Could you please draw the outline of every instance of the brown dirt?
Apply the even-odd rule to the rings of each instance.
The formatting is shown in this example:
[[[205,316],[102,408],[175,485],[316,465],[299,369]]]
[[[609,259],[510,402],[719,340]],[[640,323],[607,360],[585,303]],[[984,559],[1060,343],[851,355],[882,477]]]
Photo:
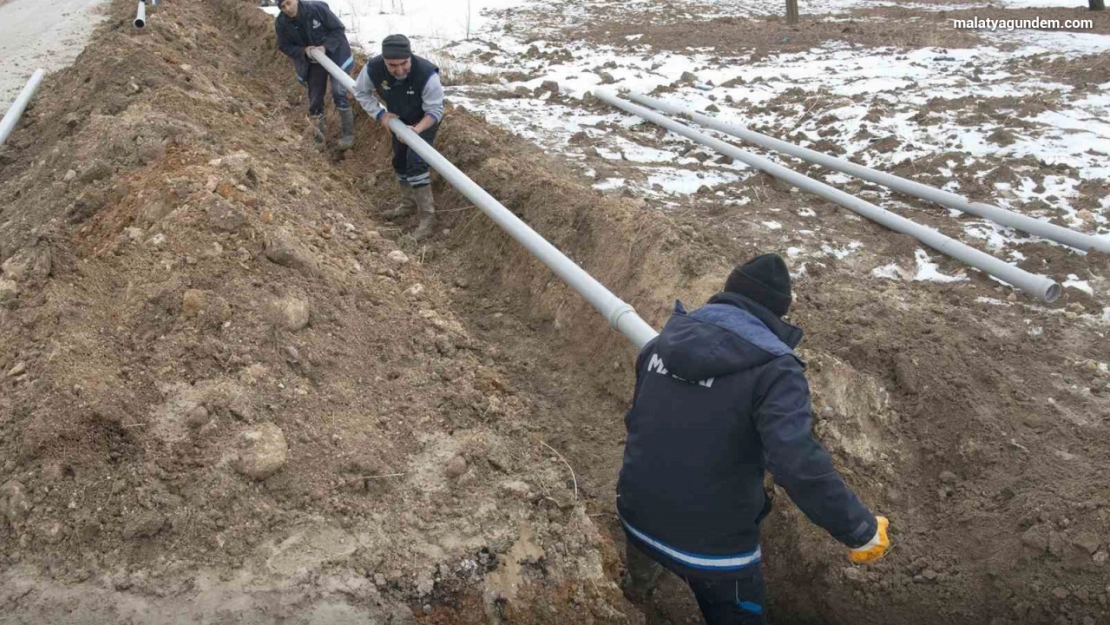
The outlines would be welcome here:
[[[780,622],[935,622],[938,614],[971,624],[991,615],[998,623],[1051,622],[1062,612],[1077,620],[1105,617],[1106,590],[1100,580],[1105,557],[1081,551],[1093,532],[1106,544],[1106,504],[1094,467],[1110,461],[1097,436],[1106,426],[1106,376],[1088,370],[1088,359],[1106,359],[1106,349],[1081,338],[1099,330],[1059,313],[1038,313],[1022,306],[972,304],[976,293],[992,297],[992,282],[975,275],[967,290],[938,286],[907,287],[860,278],[861,268],[810,268],[810,277],[800,281],[797,321],[811,330],[807,344],[818,408],[832,408],[817,428],[853,482],[878,510],[890,510],[901,526],[898,551],[885,563],[864,574],[842,564],[843,552],[788,507],[769,527],[767,564]],[[475,178],[659,325],[674,295],[696,303],[724,277],[728,260],[791,243],[762,237],[739,221],[736,209],[687,216],[689,222],[674,224],[656,212],[637,219],[632,202],[607,200],[577,188],[557,167],[518,155],[534,151],[503,133],[468,124],[452,124],[443,142],[445,153]],[[583,379],[562,381],[567,395],[604,381],[606,405],[571,403],[567,412],[570,457],[586,483],[612,484],[627,388],[618,355],[627,350],[592,314],[483,219],[465,225],[469,244],[442,266],[471,275],[488,275],[491,292],[520,303],[513,309],[535,320],[500,341],[520,341],[518,373],[574,371]],[[689,601],[671,585],[664,592],[660,620],[689,608]],[[843,232],[841,211],[819,204],[818,225]],[[781,219],[797,196],[772,195],[761,208],[776,209]],[[890,234],[860,222],[856,238],[883,242]],[[1039,600],[1034,588],[1065,586],[1068,598]],[[895,259],[912,261],[912,246],[894,236]],[[611,254],[616,241],[628,241],[633,264]],[[1027,533],[1051,535],[1052,547],[1041,548]],[[1025,320],[1032,318],[1044,332],[1031,340]],[[511,161],[500,156],[510,145],[516,153]],[[524,342],[530,330],[546,340]],[[577,337],[569,347],[560,341],[569,334]],[[1047,249],[1029,252],[1048,259]],[[1104,264],[1088,265],[1104,275]]]
[[[273,46],[271,23],[252,3],[226,1],[164,5],[146,33],[121,29],[133,7],[121,0],[75,66],[49,78],[50,99],[38,100],[7,150],[2,171],[1,277],[19,287],[0,310],[0,422],[1,587],[0,606],[21,622],[105,622],[130,601],[150,604],[145,622],[209,622],[218,612],[250,623],[270,620],[436,622],[438,615],[465,605],[470,621],[581,618],[598,623],[630,623],[635,613],[612,584],[620,561],[588,515],[565,465],[519,417],[534,413],[538,398],[511,385],[496,345],[477,339],[449,303],[454,286],[427,270],[421,249],[405,248],[411,260],[401,263],[399,232],[367,218],[368,198],[376,197],[385,160],[357,176],[342,175],[311,149],[300,92]],[[273,438],[273,453],[257,452],[251,441],[262,435]],[[547,605],[530,597],[561,594],[574,599]],[[68,618],[67,601],[82,608]]]
[[[1099,90],[1099,86],[1110,81],[1110,52],[1070,59],[1059,58],[1049,59],[1039,57],[1029,60],[1026,66],[1035,70],[1041,71],[1059,81],[1074,86],[1078,92],[1094,92]]]
[[[1097,328],[1083,329],[1061,313],[1036,313],[1022,306],[972,304],[976,293],[992,297],[992,282],[973,275],[969,290],[922,286],[907,287],[860,277],[861,269],[812,267],[800,284],[796,321],[811,331],[807,344],[817,408],[831,408],[816,428],[851,480],[872,505],[897,517],[899,548],[889,561],[862,574],[843,563],[843,552],[787,505],[768,527],[768,565],[779,622],[932,623],[940,615],[973,624],[989,614],[999,623],[1052,622],[1058,613],[1105,618],[1106,590],[1100,580],[1105,557],[1081,551],[1093,532],[1106,544],[1106,504],[1094,467],[1110,461],[1097,439],[1106,424],[1106,376],[1087,370],[1088,359],[1105,359],[1108,351],[1081,338]],[[614,202],[577,189],[552,165],[534,166],[517,154],[511,164],[499,156],[507,145],[517,152],[531,152],[506,134],[473,125],[451,125],[443,150],[471,175],[659,325],[673,296],[697,303],[725,276],[728,260],[791,243],[762,237],[739,221],[736,209],[688,215],[676,224],[654,212],[638,220],[631,201]],[[489,277],[491,291],[520,304],[514,309],[534,320],[519,334],[542,333],[542,342],[520,341],[518,372],[576,371],[583,379],[562,381],[567,395],[603,381],[605,404],[571,404],[567,412],[570,460],[578,465],[580,480],[613,486],[627,385],[619,357],[627,349],[602,325],[589,323],[594,315],[481,218],[465,228],[479,229],[445,267]],[[648,622],[666,622],[691,606],[671,580]],[[845,227],[839,210],[818,204],[818,225],[842,231]],[[781,220],[797,196],[776,194],[765,202]],[[639,264],[615,263],[611,245],[626,240]],[[1069,589],[1062,605],[1032,592],[1049,584]],[[856,238],[883,242],[890,234],[861,222]],[[912,263],[912,246],[893,236],[894,259]],[[1022,536],[1029,531],[1052,536],[1052,550]],[[1044,331],[1030,340],[1027,317]],[[570,333],[577,337],[569,347],[560,341]],[[548,341],[560,349],[536,349]]]
[[[1110,15],[1081,8],[1044,8],[1012,9],[986,8],[930,11],[897,7],[854,10],[834,20],[823,14],[802,14],[798,25],[787,24],[783,15],[769,15],[750,18],[731,16],[690,20],[688,16],[700,14],[694,3],[674,0],[655,0],[652,11],[625,10],[607,5],[576,7],[576,14],[584,11],[588,17],[574,31],[545,31],[541,37],[550,42],[565,38],[623,49],[647,44],[656,50],[685,54],[692,45],[712,49],[715,56],[727,57],[749,55],[754,59],[777,53],[804,52],[828,44],[882,47],[905,50],[927,47],[939,49],[973,47],[983,42],[978,31],[953,28],[952,20],[976,18],[1002,20],[1036,19],[1059,20],[1091,19],[1095,22],[1092,29],[1069,29],[1077,32],[1110,33]],[[537,9],[516,9],[513,14],[549,29],[544,17],[570,1],[561,0]],[[931,4],[959,6],[958,0],[932,0]],[[720,14],[719,7],[707,7],[704,14]],[[696,27],[696,40],[691,39],[689,27]],[[626,38],[632,35],[643,35],[632,42]]]
[[[950,29],[955,30],[951,20],[965,20],[977,18],[984,20],[1031,20],[1039,18],[1045,20],[1057,20],[1062,24],[1070,20],[1090,20],[1094,23],[1090,29],[1069,28],[1047,29],[1061,31],[1100,33],[1110,32],[1110,17],[1103,12],[1089,10],[1079,2],[1072,8],[1055,7],[1015,8],[985,7],[966,9],[962,8],[936,11],[926,11],[905,7],[886,7],[874,9],[860,9],[852,11],[853,15],[894,20],[937,22],[948,25]],[[941,0],[938,4],[959,4]]]
[[[704,31],[700,30],[697,45],[714,48],[714,54],[725,56],[749,54],[753,60],[775,53],[802,52],[833,42],[872,47],[887,46],[899,49],[926,47],[972,47],[981,40],[973,31],[956,30],[942,20],[923,19],[913,22],[893,22],[862,20],[842,21],[824,21],[812,18],[801,19],[798,25],[790,25],[778,17],[751,19],[736,17],[723,17],[705,21]],[[646,19],[594,24],[587,30],[590,41],[613,46],[629,46],[626,36],[643,33],[644,37],[633,43],[650,45],[655,49],[682,52],[692,43],[687,35],[680,30]]]
[[[104,622],[146,604],[146,621],[209,621],[217,613],[244,621],[483,623],[628,623],[644,619],[617,591],[619,534],[611,505],[632,378],[632,350],[593,311],[455,192],[436,186],[447,232],[417,249],[372,215],[396,196],[385,142],[373,124],[361,118],[357,150],[330,163],[312,151],[302,96],[272,45],[271,24],[248,2],[166,3],[146,36],[125,35],[130,4],[121,1],[76,66],[48,79],[57,97],[38,101],[8,147],[0,171],[0,279],[18,278],[19,293],[0,309],[0,482],[6,523],[0,529],[0,605],[20,622]],[[1051,308],[1006,299],[994,282],[974,272],[956,286],[868,278],[877,257],[859,253],[840,263],[807,263],[792,320],[805,328],[819,435],[864,501],[892,519],[896,548],[884,562],[864,570],[848,566],[843,549],[801,517],[785,496],[765,527],[774,623],[1090,623],[1110,619],[1106,581],[1110,507],[1105,490],[1110,379],[1090,362],[1110,360],[1097,299],[1068,298]],[[915,245],[843,211],[758,179],[753,205],[661,214],[630,198],[607,197],[584,186],[566,165],[458,110],[450,111],[438,145],[462,169],[659,327],[677,296],[695,306],[717,288],[734,260],[796,244],[807,227],[835,245],[861,239],[911,269]],[[260,482],[238,473],[236,455],[251,456],[242,435],[267,424],[279,427],[289,447],[286,464]],[[1022,250],[1050,276],[1087,271],[1104,293],[1107,264],[1037,243]],[[649,623],[690,622],[691,600],[672,577],[645,612]],[[786,227],[770,232],[751,225],[772,215]],[[953,228],[940,212],[921,215],[928,224]],[[399,249],[412,259],[398,266],[388,256]],[[949,274],[960,266],[934,257]]]

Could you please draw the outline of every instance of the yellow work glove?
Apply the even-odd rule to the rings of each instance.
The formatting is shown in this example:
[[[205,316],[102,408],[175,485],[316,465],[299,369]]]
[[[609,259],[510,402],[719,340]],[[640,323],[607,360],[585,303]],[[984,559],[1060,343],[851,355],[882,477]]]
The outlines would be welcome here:
[[[876,518],[878,528],[874,537],[866,544],[858,548],[850,550],[849,557],[852,562],[858,564],[868,564],[876,561],[883,557],[890,546],[890,542],[887,531],[889,523],[888,519],[878,515]]]

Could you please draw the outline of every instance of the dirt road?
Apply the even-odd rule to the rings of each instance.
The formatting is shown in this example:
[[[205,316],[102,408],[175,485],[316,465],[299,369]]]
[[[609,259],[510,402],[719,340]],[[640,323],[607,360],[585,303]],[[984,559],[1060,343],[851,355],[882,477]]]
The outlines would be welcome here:
[[[0,107],[5,111],[35,69],[42,67],[51,72],[70,65],[84,48],[95,26],[107,16],[102,10],[103,0],[61,0],[45,3],[28,0],[0,0]]]

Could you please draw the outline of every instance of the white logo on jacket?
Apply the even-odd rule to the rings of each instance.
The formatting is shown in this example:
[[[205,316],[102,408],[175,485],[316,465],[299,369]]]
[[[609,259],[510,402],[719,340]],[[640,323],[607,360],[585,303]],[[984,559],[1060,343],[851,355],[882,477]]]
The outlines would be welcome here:
[[[672,374],[666,369],[662,360],[657,354],[653,353],[650,359],[647,369],[650,372],[654,372],[663,375],[669,375],[673,378],[684,382],[695,383],[706,388],[711,388],[715,378],[711,378],[695,382],[691,382]]]
[[[313,29],[318,29],[322,24],[318,20],[314,19],[313,22]]]

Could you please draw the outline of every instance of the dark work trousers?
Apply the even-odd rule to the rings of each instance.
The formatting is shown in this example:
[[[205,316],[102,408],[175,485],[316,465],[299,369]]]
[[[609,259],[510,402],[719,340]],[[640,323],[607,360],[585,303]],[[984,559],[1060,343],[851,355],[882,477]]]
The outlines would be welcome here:
[[[342,110],[350,108],[346,88],[337,81],[331,78],[326,70],[318,64],[310,62],[308,74],[307,85],[309,92],[309,112],[313,117],[324,113],[324,99],[329,79],[331,80],[333,100],[337,108]]]
[[[420,157],[416,152],[411,150],[393,134],[392,138],[393,156],[393,167],[399,180],[407,183],[414,189],[429,185],[431,181],[430,168],[429,164]],[[419,136],[430,145],[433,145],[440,124],[436,124],[422,132]]]
[[[765,625],[764,610],[766,594],[765,583],[759,563],[738,571],[726,579],[713,579],[686,577],[684,579],[693,593],[707,625]],[[636,547],[632,541],[627,541],[626,552],[632,593],[639,600],[643,600],[664,570],[662,566],[643,551]]]

